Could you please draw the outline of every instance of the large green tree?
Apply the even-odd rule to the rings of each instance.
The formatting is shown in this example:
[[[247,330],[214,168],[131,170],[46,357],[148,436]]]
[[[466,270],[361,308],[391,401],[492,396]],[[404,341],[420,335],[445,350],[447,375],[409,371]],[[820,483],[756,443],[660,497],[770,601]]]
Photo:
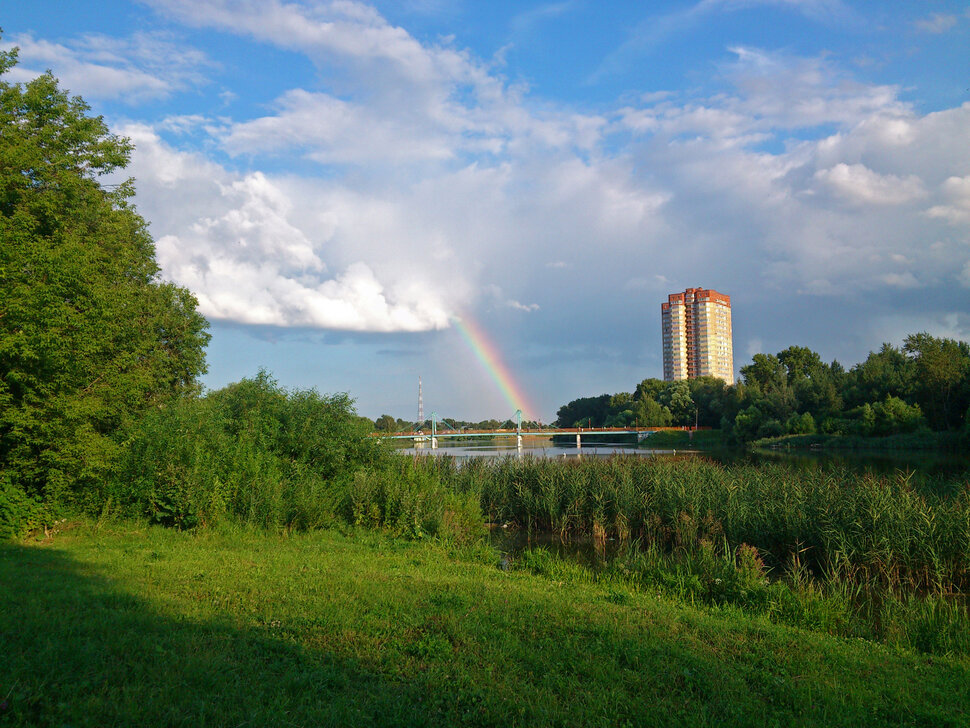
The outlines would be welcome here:
[[[117,456],[124,426],[143,411],[193,389],[205,369],[206,321],[196,310],[197,302],[187,290],[159,280],[153,242],[145,222],[128,202],[134,190],[131,180],[108,186],[99,179],[125,168],[132,148],[127,140],[111,134],[101,117],[92,116],[82,99],[68,96],[49,73],[26,84],[8,83],[6,75],[16,63],[16,51],[0,53],[0,414],[0,482],[9,501],[11,492],[50,503],[72,499],[96,503],[98,487]]]
[[[903,349],[910,358],[914,367],[916,396],[933,429],[958,429],[962,423],[962,418],[970,401],[970,346],[966,342],[934,337],[924,332],[909,335],[905,340]]]

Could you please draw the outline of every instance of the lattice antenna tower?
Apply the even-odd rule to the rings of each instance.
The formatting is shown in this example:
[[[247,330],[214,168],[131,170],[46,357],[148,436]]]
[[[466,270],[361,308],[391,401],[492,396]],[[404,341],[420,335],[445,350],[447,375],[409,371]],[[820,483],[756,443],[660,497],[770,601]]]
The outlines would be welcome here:
[[[424,419],[422,384],[421,378],[419,375],[418,382],[418,428],[423,427]]]

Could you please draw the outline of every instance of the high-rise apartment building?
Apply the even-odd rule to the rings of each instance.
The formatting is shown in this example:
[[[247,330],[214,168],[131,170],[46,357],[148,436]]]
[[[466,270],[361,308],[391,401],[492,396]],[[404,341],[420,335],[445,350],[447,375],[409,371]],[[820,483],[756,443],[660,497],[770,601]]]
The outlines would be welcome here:
[[[705,376],[719,377],[729,384],[734,384],[732,330],[730,297],[714,290],[698,288],[689,288],[682,293],[669,294],[667,302],[661,304],[662,316],[664,380],[669,381]]]

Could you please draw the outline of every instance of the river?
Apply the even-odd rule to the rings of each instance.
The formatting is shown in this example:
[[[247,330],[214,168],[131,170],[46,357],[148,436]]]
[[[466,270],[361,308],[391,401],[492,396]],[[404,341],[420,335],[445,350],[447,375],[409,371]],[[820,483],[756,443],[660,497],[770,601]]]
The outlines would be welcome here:
[[[917,472],[936,477],[955,478],[970,478],[970,455],[929,451],[880,451],[842,450],[813,451],[803,450],[681,450],[637,448],[627,443],[583,445],[581,449],[553,444],[551,440],[539,440],[527,438],[521,451],[516,448],[514,438],[505,438],[484,442],[456,442],[442,437],[436,450],[428,446],[400,448],[402,454],[444,456],[462,459],[485,457],[533,457],[548,458],[607,457],[615,455],[699,457],[724,463],[743,462],[752,463],[785,462],[804,469],[835,467],[879,473],[894,473],[901,470]]]

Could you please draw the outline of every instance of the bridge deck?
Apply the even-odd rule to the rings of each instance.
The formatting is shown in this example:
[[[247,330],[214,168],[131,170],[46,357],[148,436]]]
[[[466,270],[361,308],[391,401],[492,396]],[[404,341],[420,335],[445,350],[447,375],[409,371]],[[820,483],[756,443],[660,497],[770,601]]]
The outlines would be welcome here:
[[[596,427],[592,428],[560,428],[526,429],[471,430],[457,431],[449,430],[436,432],[435,438],[486,437],[514,437],[520,435],[524,437],[550,437],[558,435],[602,435],[641,434],[662,431],[690,431],[696,429],[709,429],[711,428],[673,427]],[[415,431],[407,433],[370,433],[370,437],[382,439],[422,439],[431,437],[431,433],[420,431]]]

